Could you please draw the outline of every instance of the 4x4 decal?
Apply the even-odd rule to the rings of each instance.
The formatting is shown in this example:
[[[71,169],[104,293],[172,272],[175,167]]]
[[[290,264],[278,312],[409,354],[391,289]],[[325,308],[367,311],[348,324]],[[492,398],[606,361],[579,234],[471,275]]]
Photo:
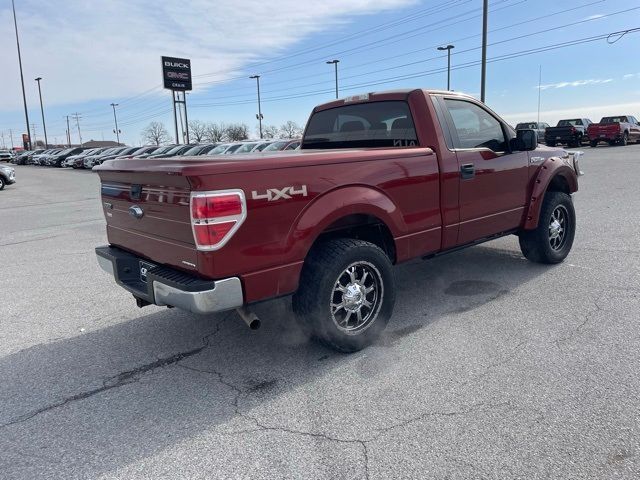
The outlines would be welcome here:
[[[265,193],[259,193],[256,191],[252,191],[252,200],[261,200],[274,201],[282,199],[291,199],[295,195],[300,195],[304,197],[308,197],[307,189],[307,185],[303,185],[297,189],[293,186],[284,187],[280,189],[276,188],[267,189]]]

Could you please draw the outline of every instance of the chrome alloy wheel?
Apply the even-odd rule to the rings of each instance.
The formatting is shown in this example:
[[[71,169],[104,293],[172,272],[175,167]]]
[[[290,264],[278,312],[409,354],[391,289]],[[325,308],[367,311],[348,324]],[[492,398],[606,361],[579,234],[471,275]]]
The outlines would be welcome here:
[[[568,226],[569,216],[566,208],[562,205],[558,205],[553,211],[551,217],[549,225],[549,243],[551,248],[556,251],[561,249],[564,246],[566,238],[566,233]]]
[[[381,274],[373,264],[361,261],[350,264],[339,276],[332,291],[330,304],[332,320],[338,329],[348,334],[357,334],[369,327],[380,311],[384,294],[384,287]]]

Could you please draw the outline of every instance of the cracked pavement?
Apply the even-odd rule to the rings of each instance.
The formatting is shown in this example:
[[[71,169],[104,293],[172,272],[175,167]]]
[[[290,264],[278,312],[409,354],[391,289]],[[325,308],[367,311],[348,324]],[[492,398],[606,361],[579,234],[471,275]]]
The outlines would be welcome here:
[[[353,355],[337,354],[311,341],[293,319],[287,298],[257,306],[263,328],[251,332],[233,312],[205,318],[158,307],[139,308],[96,264],[92,248],[106,242],[96,176],[90,172],[17,166],[18,183],[1,192],[0,268],[3,297],[0,312],[0,477],[8,479],[64,478],[131,479],[219,478],[470,479],[635,479],[640,477],[640,275],[638,171],[639,146],[586,148],[580,192],[574,197],[579,225],[573,251],[565,263],[552,267],[531,264],[521,257],[515,236],[428,261],[409,263],[396,268],[399,287],[396,311],[380,343]]]

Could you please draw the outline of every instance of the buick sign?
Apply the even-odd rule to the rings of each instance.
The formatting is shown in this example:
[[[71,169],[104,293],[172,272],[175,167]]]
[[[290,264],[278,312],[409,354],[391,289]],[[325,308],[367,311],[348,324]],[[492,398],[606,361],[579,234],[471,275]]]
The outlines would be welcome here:
[[[176,91],[181,91],[192,90],[192,80],[190,59],[185,59],[161,56],[162,66],[162,71],[164,88]]]

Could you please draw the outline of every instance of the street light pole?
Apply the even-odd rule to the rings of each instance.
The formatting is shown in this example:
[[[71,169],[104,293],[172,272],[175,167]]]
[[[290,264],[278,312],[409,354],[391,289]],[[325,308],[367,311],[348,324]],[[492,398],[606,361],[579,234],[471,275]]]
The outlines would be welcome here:
[[[258,113],[256,116],[259,121],[259,130],[261,140],[263,138],[262,123],[263,116],[261,112],[260,86],[260,82],[259,81],[260,77],[261,76],[256,74],[249,77],[251,79],[256,79],[257,85],[257,89],[258,109]]]
[[[481,101],[485,103],[486,79],[486,69],[487,47],[487,35],[488,13],[488,0],[483,0],[483,22],[482,45],[482,54],[481,77]]]
[[[39,95],[43,125],[44,134],[45,140],[45,148],[48,148],[48,142],[46,128],[43,106],[40,81],[42,80],[42,77],[39,77],[34,80],[37,82],[38,86]]]
[[[116,103],[111,103],[110,105],[112,106],[113,110],[115,126],[115,128],[114,132],[116,133],[117,139],[117,143],[120,144],[119,138],[119,134],[120,132],[118,128],[116,112],[116,108],[115,107],[119,105]]]
[[[447,90],[449,91],[451,90],[450,86],[450,82],[451,60],[451,50],[455,48],[455,46],[450,44],[444,47],[438,47],[437,50],[442,51],[447,51]]]
[[[15,32],[16,36],[17,49],[21,82],[23,99],[26,126],[28,149],[31,150],[32,148],[31,136],[29,126],[30,126],[29,121],[24,82],[22,65],[18,31],[14,0],[12,0],[12,5],[14,21]]]
[[[335,59],[331,61],[326,61],[327,64],[333,64],[335,69],[335,91],[336,99],[337,99],[339,95],[338,84],[338,64],[340,60],[336,59]]]

